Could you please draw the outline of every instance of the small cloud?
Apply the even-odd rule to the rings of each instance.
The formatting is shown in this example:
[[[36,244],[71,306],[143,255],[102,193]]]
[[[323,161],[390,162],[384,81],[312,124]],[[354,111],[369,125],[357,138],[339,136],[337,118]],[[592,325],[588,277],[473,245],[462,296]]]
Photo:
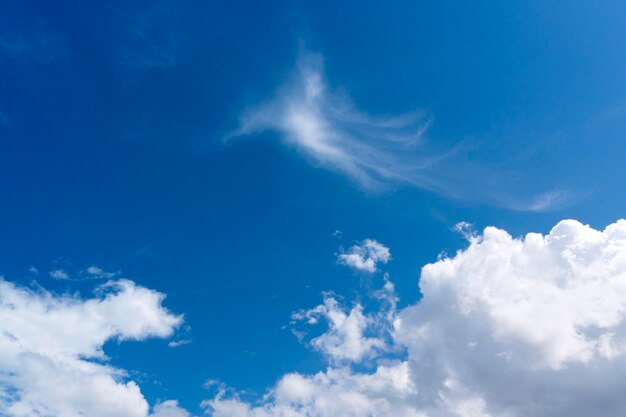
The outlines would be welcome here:
[[[332,236],[338,239],[341,239],[343,235],[343,232],[341,230],[337,229],[332,234]]]
[[[533,197],[531,201],[527,204],[519,206],[519,209],[523,211],[543,212],[560,208],[569,204],[576,198],[573,193],[563,190],[556,190],[539,194]]]
[[[390,249],[373,239],[366,239],[358,244],[353,246],[347,251],[338,254],[337,259],[338,263],[346,266],[360,272],[373,273],[377,271],[378,264],[387,264],[391,259]]]
[[[191,341],[190,339],[181,339],[183,340],[170,341],[168,344],[168,346],[174,348],[186,345],[192,342]]]
[[[34,275],[38,275],[39,274],[39,270],[36,267],[32,266],[29,269],[29,273]]]
[[[58,269],[54,270],[49,273],[50,277],[51,277],[58,280],[67,280],[70,278],[68,273],[61,269]]]
[[[118,273],[116,272],[107,272],[96,266],[90,266],[86,269],[86,273],[90,275],[95,278],[99,278],[110,279],[118,275]]]
[[[468,222],[462,221],[455,224],[453,228],[454,231],[462,235],[466,240],[471,241],[476,238],[477,234],[472,224]]]
[[[188,411],[183,408],[181,408],[177,400],[166,400],[158,403],[153,407],[153,411],[150,415],[150,417],[193,417]]]
[[[385,341],[379,337],[371,337],[366,335],[367,330],[374,324],[374,318],[363,313],[363,307],[358,303],[347,312],[331,294],[325,294],[323,303],[309,310],[303,310],[292,314],[293,323],[300,321],[310,325],[318,324],[320,320],[326,321],[329,327],[325,333],[311,340],[311,346],[322,353],[332,361],[349,361],[358,362],[373,355],[378,351],[385,349]],[[306,335],[305,332],[292,331],[301,343]]]
[[[203,383],[202,388],[206,390],[215,390],[218,392],[225,393],[230,390],[229,389],[224,382],[219,379],[208,379]]]

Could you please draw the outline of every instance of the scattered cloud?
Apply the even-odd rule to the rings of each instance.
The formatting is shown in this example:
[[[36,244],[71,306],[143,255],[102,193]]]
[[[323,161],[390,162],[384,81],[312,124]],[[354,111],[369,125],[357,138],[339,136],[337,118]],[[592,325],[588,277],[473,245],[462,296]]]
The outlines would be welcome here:
[[[466,240],[471,241],[477,238],[477,234],[472,224],[464,221],[462,221],[455,224],[453,228],[454,231],[462,235]]]
[[[312,309],[301,311],[293,314],[292,319],[296,321],[304,321],[309,324],[316,324],[322,319],[326,321],[329,327],[328,331],[310,341],[313,347],[334,361],[359,361],[372,355],[377,350],[385,349],[385,343],[383,339],[375,336],[369,337],[365,335],[366,330],[372,323],[372,318],[363,314],[363,307],[357,303],[349,312],[345,312],[336,299],[327,293],[324,298],[324,303]]]
[[[174,348],[186,345],[192,342],[191,341],[190,339],[179,339],[181,340],[170,341],[168,344],[168,346]]]
[[[417,110],[397,115],[375,116],[357,109],[346,93],[329,87],[325,79],[323,57],[318,54],[301,52],[296,70],[269,100],[250,107],[242,113],[238,127],[225,136],[226,141],[269,131],[277,133],[286,145],[296,148],[314,164],[347,176],[366,190],[381,190],[398,184],[421,188],[455,199],[485,203],[523,211],[544,211],[565,205],[575,197],[573,193],[560,190],[527,195],[511,190],[512,174],[503,172],[502,166],[494,170],[474,162],[467,155],[467,144],[461,141],[447,148],[424,138],[434,119],[428,111]]]
[[[572,202],[578,198],[571,191],[563,190],[555,190],[553,191],[541,193],[532,197],[529,202],[524,202],[512,203],[511,208],[522,211],[543,212],[555,208],[564,206]]]
[[[220,390],[214,399],[203,401],[201,405],[214,417],[305,417],[312,416],[329,417],[386,416],[427,417],[415,412],[409,401],[416,391],[409,376],[409,369],[406,363],[397,362],[386,365],[382,365],[372,374],[357,373],[346,367],[334,368],[312,375],[304,375],[296,373],[285,374],[268,397],[261,405],[253,406],[227,394],[226,390]]]
[[[336,238],[339,239],[341,239],[343,236],[343,231],[336,229],[331,235]]]
[[[359,272],[373,273],[377,271],[378,264],[387,264],[391,259],[391,254],[389,249],[382,244],[372,239],[366,239],[351,247],[348,251],[342,252],[337,255],[337,262]]]
[[[68,273],[65,271],[61,269],[57,269],[50,271],[49,275],[53,278],[59,280],[66,280],[70,278]]]
[[[88,299],[67,295],[57,295],[40,288],[37,292],[0,279],[0,414],[11,417],[40,416],[71,417],[86,415],[93,417],[135,416],[184,417],[189,416],[175,402],[167,401],[156,405],[152,413],[136,382],[128,380],[127,372],[109,364],[102,347],[108,340],[142,340],[152,337],[168,338],[182,322],[182,316],[174,315],[162,306],[163,294],[139,286],[128,280],[111,281],[97,288],[97,296]]]
[[[186,410],[180,407],[176,400],[168,400],[163,402],[159,403],[154,406],[153,411],[150,415],[150,417],[192,417],[192,415]]]
[[[497,228],[489,227],[469,240],[469,246],[452,257],[443,258],[423,268],[420,283],[423,300],[400,311],[378,315],[378,321],[388,322],[393,345],[406,352],[403,358],[391,359],[383,352],[373,354],[373,368],[362,361],[351,364],[332,362],[332,351],[319,349],[330,357],[331,365],[324,371],[314,374],[287,373],[258,403],[249,403],[223,388],[203,405],[213,417],[340,417],[398,416],[431,417],[509,417],[566,415],[573,417],[595,416],[600,408],[604,417],[620,417],[626,412],[622,398],[626,385],[626,271],[626,221],[621,220],[599,231],[573,220],[559,222],[547,235],[532,233],[518,239]],[[315,319],[339,308],[332,304],[301,315]],[[337,333],[330,319],[328,334]]]
[[[107,272],[96,266],[90,266],[86,269],[86,273],[95,278],[109,279],[113,278],[119,274],[116,272]]]

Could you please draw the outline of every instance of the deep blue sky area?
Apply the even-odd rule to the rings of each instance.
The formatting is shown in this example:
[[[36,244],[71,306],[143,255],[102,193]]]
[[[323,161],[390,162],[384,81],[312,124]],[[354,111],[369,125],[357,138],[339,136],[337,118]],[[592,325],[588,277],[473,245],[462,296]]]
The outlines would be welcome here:
[[[304,348],[287,328],[291,312],[319,304],[322,291],[331,290],[351,301],[382,283],[382,275],[361,276],[336,263],[337,252],[371,237],[390,247],[393,259],[386,267],[404,306],[419,299],[418,282],[421,266],[467,245],[453,229],[457,222],[468,221],[478,230],[488,225],[500,226],[516,236],[533,231],[545,233],[562,218],[574,218],[600,229],[625,215],[626,194],[622,192],[626,138],[626,3],[618,1],[438,2],[234,1],[226,2],[180,1],[95,2],[75,1],[7,1],[0,3],[0,275],[27,286],[35,282],[56,292],[80,292],[87,297],[100,281],[81,279],[87,267],[95,265],[167,294],[165,305],[187,319],[179,336],[192,342],[174,349],[162,340],[108,344],[105,349],[114,365],[131,370],[149,401],[174,397],[192,411],[208,393],[201,387],[207,379],[218,378],[229,385],[261,393],[287,371],[313,372],[326,366],[318,354]],[[224,137],[237,128],[244,110],[271,99],[293,72],[304,50],[323,57],[326,84],[365,114],[394,115],[420,109],[433,119],[423,139],[439,152],[455,149],[453,160],[432,171],[460,190],[457,195],[393,180],[374,190],[316,160],[271,129],[225,142]],[[511,197],[522,202],[546,191],[566,196],[537,209],[524,209],[502,202]],[[507,198],[467,198],[469,186],[507,194]],[[53,279],[48,273],[59,269],[69,273],[69,280]]]

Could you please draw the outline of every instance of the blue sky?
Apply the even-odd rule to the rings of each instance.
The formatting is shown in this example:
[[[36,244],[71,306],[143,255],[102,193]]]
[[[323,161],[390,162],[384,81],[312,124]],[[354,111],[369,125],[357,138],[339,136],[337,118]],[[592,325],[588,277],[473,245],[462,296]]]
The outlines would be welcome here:
[[[172,313],[185,315],[165,341],[158,331],[126,343],[124,333],[106,339],[104,364],[127,371],[122,381],[135,380],[150,406],[171,398],[195,416],[212,409],[198,405],[216,394],[205,382],[214,379],[256,400],[287,373],[313,374],[337,363],[309,341],[325,329],[314,325],[306,341],[295,337],[292,313],[320,305],[323,291],[331,291],[348,306],[358,303],[376,310],[381,301],[371,295],[384,284],[384,272],[394,282],[400,310],[420,304],[420,268],[470,245],[454,225],[469,222],[478,233],[492,225],[518,237],[530,232],[546,234],[562,219],[573,219],[599,230],[623,217],[626,197],[623,191],[626,123],[625,3],[619,2],[401,2],[216,2],[182,1],[133,2],[25,1],[0,4],[0,275],[21,288],[45,288],[53,297],[68,293],[85,300],[106,280],[124,278],[167,296],[163,304]],[[337,260],[354,246],[361,248],[365,239],[373,239],[391,250],[391,260],[368,272]],[[382,356],[386,361],[406,354],[404,346]],[[364,372],[376,368],[372,361],[350,365]],[[0,381],[0,390],[16,386]],[[170,348],[171,340],[185,344]]]

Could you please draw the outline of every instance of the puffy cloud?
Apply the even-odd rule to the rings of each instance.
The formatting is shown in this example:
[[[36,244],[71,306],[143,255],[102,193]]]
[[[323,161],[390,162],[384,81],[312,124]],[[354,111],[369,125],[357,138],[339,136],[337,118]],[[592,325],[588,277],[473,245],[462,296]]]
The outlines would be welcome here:
[[[363,307],[357,303],[349,312],[345,312],[334,297],[326,293],[324,303],[312,309],[296,313],[291,317],[296,320],[304,320],[311,324],[315,324],[322,318],[327,322],[329,327],[328,331],[311,341],[312,346],[333,360],[341,360],[358,361],[373,354],[377,350],[384,349],[385,341],[378,337],[369,337],[364,334],[372,324],[372,318],[363,314]]]
[[[151,337],[169,337],[181,322],[183,317],[174,315],[162,306],[163,294],[139,286],[128,280],[110,282],[98,288],[96,297],[87,299],[66,295],[56,295],[42,289],[34,291],[0,279],[0,414],[13,417],[40,416],[71,417],[89,416],[94,417],[146,417],[149,412],[149,406],[135,382],[126,380],[126,371],[107,365],[103,345],[110,340],[141,340]],[[171,414],[175,404],[166,401],[155,408],[156,415],[170,416],[186,414]]]
[[[155,405],[151,417],[192,417],[190,413],[186,410],[180,407],[177,401],[173,400],[169,400],[162,402]]]
[[[380,367],[372,374],[356,373],[347,368],[330,368],[324,372],[309,376],[296,373],[288,374],[282,377],[269,397],[263,404],[255,407],[242,401],[235,397],[225,397],[225,392],[221,391],[214,399],[201,403],[213,417],[308,417],[312,416],[335,417],[401,416],[412,417],[420,417],[425,416],[415,410],[408,400],[415,394],[415,389],[409,377],[409,370],[406,363],[396,362]]]
[[[69,279],[69,274],[63,270],[61,269],[55,269],[57,270],[52,270],[49,274],[52,278],[60,280],[65,280]]]
[[[425,381],[417,387],[430,397],[436,397],[449,379],[480,394],[492,415],[585,416],[601,413],[605,417],[623,415],[626,409],[620,393],[625,390],[626,360],[623,354],[626,343],[626,222],[622,220],[600,232],[571,219],[558,223],[546,237],[533,232],[517,240],[502,230],[489,227],[464,250],[451,259],[444,259],[424,267],[420,284],[424,297],[423,301],[401,312],[396,333],[397,341],[407,347],[414,377]]]
[[[361,272],[373,273],[377,271],[377,266],[379,263],[384,264],[388,263],[391,259],[391,254],[389,249],[382,244],[372,239],[366,239],[358,244],[353,246],[347,251],[337,255],[337,259],[339,263]]]
[[[336,366],[314,375],[286,374],[258,404],[253,405],[223,391],[204,404],[215,417],[304,417],[365,416],[494,417],[554,416],[585,417],[591,415],[614,417],[626,415],[626,405],[622,398],[626,385],[626,221],[621,220],[599,231],[573,220],[565,220],[556,225],[547,236],[532,232],[518,239],[497,228],[487,227],[482,234],[468,234],[469,246],[452,257],[440,259],[423,267],[420,284],[424,299],[394,315],[378,314],[379,320],[393,323],[394,346],[407,352],[403,359],[390,360],[387,355],[380,355],[370,371],[364,363],[354,367]]]

